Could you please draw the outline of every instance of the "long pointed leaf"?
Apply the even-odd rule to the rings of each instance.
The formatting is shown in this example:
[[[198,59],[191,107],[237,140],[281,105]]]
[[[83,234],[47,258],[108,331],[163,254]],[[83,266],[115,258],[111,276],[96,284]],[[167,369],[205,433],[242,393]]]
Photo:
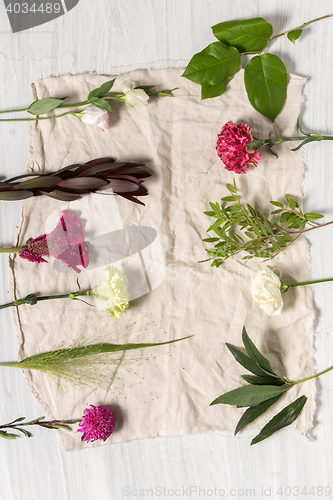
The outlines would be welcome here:
[[[251,445],[255,444],[269,437],[274,433],[283,428],[291,424],[297,418],[304,406],[307,400],[307,396],[302,396],[296,400],[292,403],[286,407],[268,422],[256,437],[251,441]]]
[[[269,408],[278,401],[282,394],[276,396],[261,403],[255,406],[249,407],[244,413],[240,419],[236,427],[235,431],[235,435],[240,431],[247,425],[253,421],[266,411]]]
[[[272,374],[276,375],[273,371],[268,360],[261,354],[249,337],[246,330],[245,325],[243,328],[242,334],[242,338],[244,345],[245,348],[249,357],[260,365],[263,369]]]
[[[263,370],[262,370],[260,366],[248,356],[238,349],[230,344],[226,343],[226,345],[238,363],[239,363],[245,368],[256,375],[261,376],[265,376],[268,374]]]
[[[225,404],[234,405],[238,407],[242,407],[258,405],[262,402],[272,398],[285,392],[291,387],[289,386],[274,386],[266,385],[262,386],[258,385],[257,386],[250,385],[244,386],[226,393],[222,395],[213,401],[210,405],[221,404]]]
[[[242,375],[241,377],[247,382],[253,385],[276,385],[280,386],[285,384],[285,380],[271,376],[267,375],[268,376],[260,376]]]

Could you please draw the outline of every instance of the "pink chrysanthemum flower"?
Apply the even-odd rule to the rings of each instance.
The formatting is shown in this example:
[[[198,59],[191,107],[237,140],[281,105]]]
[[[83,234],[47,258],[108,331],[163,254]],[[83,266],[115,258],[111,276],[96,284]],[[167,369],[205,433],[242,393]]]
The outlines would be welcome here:
[[[47,262],[43,257],[46,256],[52,256],[60,260],[65,263],[67,267],[80,274],[80,270],[76,266],[80,265],[86,268],[89,264],[89,249],[87,244],[84,240],[81,222],[73,212],[66,210],[62,210],[60,219],[55,228],[49,235],[45,234],[30,240],[20,253],[19,256],[22,258],[36,263]]]
[[[90,408],[86,408],[84,411],[84,414],[80,423],[81,429],[78,429],[78,432],[83,432],[81,439],[83,441],[87,441],[88,442],[98,440],[105,441],[112,433],[116,423],[116,419],[114,414],[111,409],[106,407],[102,405],[98,406],[90,405]]]
[[[257,166],[257,165],[261,158],[259,151],[256,151],[247,149],[247,144],[251,143],[253,140],[251,133],[251,128],[246,124],[235,125],[232,121],[230,121],[224,125],[218,137],[216,148],[218,155],[225,165],[225,169],[240,174],[245,174],[248,169],[252,166]]]

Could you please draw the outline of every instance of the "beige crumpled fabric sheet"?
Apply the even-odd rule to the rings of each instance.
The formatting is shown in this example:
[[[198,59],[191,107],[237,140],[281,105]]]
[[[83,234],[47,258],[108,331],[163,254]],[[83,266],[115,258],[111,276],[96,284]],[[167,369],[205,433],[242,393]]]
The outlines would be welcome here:
[[[262,150],[261,163],[244,175],[236,175],[225,170],[215,151],[217,135],[228,120],[249,123],[255,137],[267,138],[273,125],[250,107],[245,93],[242,70],[237,74],[222,97],[201,101],[199,86],[183,78],[179,69],[133,71],[117,77],[113,90],[120,90],[123,80],[131,80],[137,85],[156,85],[158,90],[177,88],[172,98],[150,99],[148,106],[133,108],[113,101],[112,126],[105,132],[85,125],[75,116],[31,123],[29,172],[40,173],[50,172],[68,165],[106,156],[122,161],[144,162],[153,175],[145,182],[150,195],[142,199],[146,206],[138,206],[120,197],[92,195],[74,203],[65,203],[42,196],[24,201],[22,222],[15,244],[20,245],[54,227],[61,210],[68,207],[81,218],[87,241],[97,243],[91,253],[92,263],[101,236],[126,227],[146,226],[154,229],[154,238],[146,238],[142,252],[113,263],[130,274],[130,291],[135,299],[130,302],[130,309],[116,321],[105,312],[77,301],[66,300],[44,301],[34,306],[22,305],[14,311],[19,347],[18,359],[61,347],[102,342],[161,342],[188,336],[193,337],[174,344],[128,352],[113,362],[110,357],[86,372],[96,386],[75,386],[62,379],[53,379],[41,372],[24,370],[28,385],[49,419],[80,418],[87,405],[108,404],[116,413],[117,425],[113,434],[104,444],[110,444],[154,437],[193,434],[205,431],[233,431],[243,411],[227,405],[208,406],[216,397],[239,386],[244,369],[238,365],[226,347],[225,341],[240,347],[243,324],[260,350],[268,357],[274,370],[290,379],[300,379],[313,373],[313,300],[310,286],[291,289],[284,296],[285,307],[281,316],[269,317],[253,302],[250,292],[251,275],[266,264],[254,259],[247,264],[239,257],[230,259],[218,269],[199,261],[206,258],[204,239],[211,220],[202,213],[209,208],[209,201],[215,202],[227,195],[226,185],[235,177],[243,200],[267,214],[272,210],[269,200],[283,200],[285,192],[301,200],[303,168],[301,152],[291,152],[287,143],[278,148],[279,160]],[[94,286],[103,275],[101,265],[83,270],[80,274],[60,272],[51,264],[32,264],[15,256],[10,258],[12,298],[20,298],[34,292],[44,295],[77,291],[77,277],[83,290]],[[84,100],[89,92],[111,78],[92,74],[51,77],[36,82],[33,86],[34,99],[69,96],[72,103]],[[304,281],[310,278],[307,241],[302,237],[267,265],[292,281]],[[292,426],[305,436],[311,428],[314,409],[315,386],[311,381],[297,386],[283,396],[277,404],[248,428],[259,429],[277,412],[304,393],[309,398],[300,416]],[[300,110],[304,79],[290,74],[287,101],[276,121],[275,135],[296,135],[296,123]],[[62,447],[67,450],[101,445],[81,443],[81,433],[59,431]]]

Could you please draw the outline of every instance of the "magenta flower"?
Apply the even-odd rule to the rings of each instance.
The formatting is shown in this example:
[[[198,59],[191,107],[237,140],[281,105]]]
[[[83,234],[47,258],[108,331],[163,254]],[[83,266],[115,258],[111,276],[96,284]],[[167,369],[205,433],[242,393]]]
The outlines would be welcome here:
[[[44,234],[27,242],[27,244],[19,254],[20,257],[35,263],[48,262],[42,257],[47,256],[52,256],[62,261],[69,268],[80,274],[80,270],[76,266],[80,265],[85,268],[89,265],[89,249],[87,244],[84,240],[81,222],[73,212],[66,210],[62,210],[59,222],[53,231],[49,235]]]
[[[247,149],[247,144],[251,143],[253,140],[251,133],[251,128],[246,124],[235,125],[232,121],[228,121],[223,127],[218,137],[216,148],[218,155],[225,165],[225,169],[239,174],[244,173],[252,166],[256,166],[261,159],[259,151]]]
[[[86,408],[84,411],[84,414],[80,423],[81,429],[78,429],[78,432],[83,432],[81,439],[83,441],[87,441],[88,442],[98,440],[105,441],[112,433],[116,423],[116,419],[114,414],[111,409],[106,407],[102,405],[98,406],[90,405],[90,408]]]

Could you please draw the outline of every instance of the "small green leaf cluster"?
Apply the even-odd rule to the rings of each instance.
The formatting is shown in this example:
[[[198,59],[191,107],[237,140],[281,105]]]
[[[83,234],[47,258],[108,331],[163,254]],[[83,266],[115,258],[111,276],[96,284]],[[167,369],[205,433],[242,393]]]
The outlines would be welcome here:
[[[250,205],[243,205],[238,194],[235,179],[232,185],[226,185],[230,195],[222,198],[222,204],[210,202],[211,211],[205,211],[204,214],[216,220],[208,227],[207,232],[213,231],[217,236],[203,239],[204,243],[214,243],[213,249],[205,249],[210,258],[205,260],[212,260],[212,266],[218,267],[230,257],[244,251],[248,254],[242,259],[262,258],[271,259],[291,244],[304,230],[307,224],[315,228],[318,224],[315,219],[323,218],[322,214],[312,213],[304,213],[296,200],[289,195],[285,195],[287,205],[277,201],[269,202],[276,208],[271,212],[269,220],[259,209],[255,209]],[[230,206],[225,204],[231,202]]]
[[[246,353],[229,344],[226,344],[236,361],[254,375],[243,375],[242,378],[250,384],[228,392],[220,396],[211,403],[211,405],[222,404],[226,404],[233,405],[237,407],[247,407],[236,427],[235,431],[235,435],[247,425],[252,422],[265,412],[279,400],[283,393],[287,391],[295,384],[287,379],[279,376],[273,371],[269,362],[260,352],[249,337],[244,326],[242,334],[242,338]],[[306,396],[302,396],[287,406],[270,420],[263,428],[257,436],[251,441],[251,445],[255,444],[269,437],[277,431],[289,425],[297,418],[301,411],[307,400]]]
[[[239,69],[241,56],[245,54],[257,54],[245,65],[244,78],[247,95],[252,106],[259,112],[273,122],[281,110],[286,99],[287,79],[287,72],[284,64],[278,56],[267,53],[262,54],[273,38],[282,35],[272,36],[273,30],[272,25],[262,18],[256,18],[248,20],[223,22],[213,26],[212,31],[218,42],[213,42],[203,50],[192,57],[182,76],[201,85],[201,93],[202,99],[215,97],[223,94],[226,89],[228,83]],[[294,43],[302,33],[302,29],[295,29],[288,32],[288,39]]]

